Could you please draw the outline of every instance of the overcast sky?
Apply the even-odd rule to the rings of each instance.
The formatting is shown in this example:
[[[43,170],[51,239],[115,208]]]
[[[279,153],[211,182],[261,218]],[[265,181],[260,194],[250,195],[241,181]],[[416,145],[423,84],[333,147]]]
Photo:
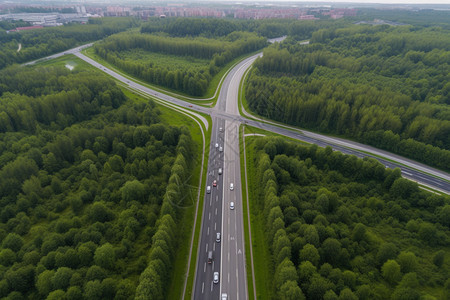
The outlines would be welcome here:
[[[333,2],[348,3],[346,2],[353,3],[372,3],[395,4],[446,4],[450,5],[450,0],[326,0],[322,1],[306,0],[297,0],[295,1],[302,2],[313,2],[322,3]],[[254,0],[252,1],[269,2],[286,2],[286,0]],[[251,1],[253,0],[240,0],[244,2]]]

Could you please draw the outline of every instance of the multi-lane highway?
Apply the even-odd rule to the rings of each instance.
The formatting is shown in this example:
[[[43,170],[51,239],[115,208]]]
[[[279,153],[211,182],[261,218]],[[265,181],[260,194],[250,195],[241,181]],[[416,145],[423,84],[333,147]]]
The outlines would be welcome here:
[[[201,229],[201,235],[199,241],[195,281],[194,286],[193,299],[219,299],[220,285],[220,274],[219,276],[219,283],[213,283],[213,276],[214,272],[220,273],[221,267],[221,246],[223,238],[222,229],[222,214],[223,206],[224,176],[223,172],[224,164],[224,134],[223,129],[225,121],[214,118],[212,127],[211,138],[210,152],[207,171],[207,186],[210,186],[204,192],[205,195]],[[217,233],[220,233],[221,237],[217,242]],[[219,169],[223,171],[219,175]],[[222,131],[218,130],[222,127]],[[214,186],[214,180],[216,181]]]
[[[239,114],[238,105],[238,92],[241,78],[259,54],[243,60],[232,69],[224,80],[217,104],[214,108],[207,108],[202,106],[189,104],[185,102],[138,84],[86,57],[77,51],[69,51],[134,89],[160,99],[194,115],[198,118],[208,127],[208,123],[206,119],[193,111],[209,114],[212,118],[210,153],[208,167],[207,185],[211,186],[211,193],[204,192],[205,196],[200,239],[199,244],[193,295],[192,299],[219,299],[221,293],[226,293],[229,299],[248,299],[245,264],[243,219],[242,193],[240,173],[240,159],[238,131],[239,127],[243,123],[282,135],[324,147],[329,146],[346,154],[352,154],[360,157],[371,156],[377,159],[389,168],[400,167],[404,176],[431,188],[450,194],[450,177],[448,173],[424,165],[365,145],[340,139],[277,125],[272,122],[259,120],[254,117],[244,117]],[[213,283],[213,272],[219,272],[219,283]],[[221,242],[216,242],[216,232],[221,232]],[[208,263],[208,251],[212,251],[213,261]],[[222,148],[223,152],[216,148],[216,142]],[[213,180],[217,180],[217,187],[213,187]],[[234,209],[230,209],[230,202],[234,202]],[[220,167],[223,171],[222,175],[217,174]],[[230,189],[230,183],[233,183],[233,190]],[[401,161],[397,163],[392,161]]]

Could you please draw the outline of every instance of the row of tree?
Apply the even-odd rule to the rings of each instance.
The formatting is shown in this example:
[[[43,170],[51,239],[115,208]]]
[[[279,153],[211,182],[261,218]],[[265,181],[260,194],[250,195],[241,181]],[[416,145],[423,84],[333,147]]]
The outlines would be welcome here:
[[[401,177],[399,169],[385,169],[383,165],[372,159],[358,159],[327,148],[323,149],[316,146],[302,146],[279,138],[254,138],[249,148],[255,160],[250,163],[251,186],[256,196],[251,210],[264,221],[265,238],[263,242],[271,251],[273,267],[269,270],[274,297],[285,299],[418,299],[433,286],[432,296],[444,299],[450,295],[449,263],[445,258],[450,252],[450,224],[447,217],[450,212],[450,197],[439,196],[419,190],[417,184]]]
[[[118,108],[125,100],[124,95],[112,80],[99,76],[94,73],[86,71],[73,73],[62,67],[37,69],[23,69],[17,66],[1,71],[0,88],[0,95],[2,99],[0,106],[0,133],[8,132],[25,131],[31,133],[35,132],[38,126],[43,126],[57,128],[64,128],[74,123],[85,120],[103,111]]]
[[[291,39],[285,43],[266,49],[263,57],[255,61],[255,67],[249,78],[246,96],[251,109],[261,115],[291,124],[331,133],[344,135],[404,155],[443,169],[448,169],[450,161],[450,111],[446,103],[450,103],[450,64],[447,31],[434,29],[427,29],[351,26],[347,28],[335,29],[324,29],[314,32],[311,45],[300,45]]]
[[[120,32],[138,25],[139,21],[133,18],[104,18],[96,20],[91,19],[88,24],[70,24],[58,27],[45,28],[16,32],[10,32],[0,31],[0,69],[15,63],[21,63],[40,58],[69,49],[78,45],[92,41],[99,40],[114,33]],[[20,51],[18,51],[20,43],[21,47]]]
[[[183,184],[187,179],[189,175],[188,170],[190,169],[189,158],[192,154],[189,135],[186,130],[186,135],[182,135],[177,146],[177,157],[172,167],[170,176],[161,207],[159,224],[156,232],[152,239],[152,247],[149,254],[148,265],[140,276],[139,283],[136,292],[136,299],[166,299],[170,282],[171,271],[176,252],[179,233],[177,230],[176,222],[180,219],[180,212],[177,208],[185,205],[187,189],[187,185]]]
[[[195,39],[164,37],[146,34],[118,34],[110,37],[103,42],[95,45],[94,49],[99,56],[123,70],[148,82],[163,86],[197,96],[203,95],[206,91],[213,76],[226,64],[238,56],[258,50],[266,45],[265,39],[245,32],[233,32],[222,40],[215,40],[200,38]],[[209,66],[199,70],[196,72],[188,68],[181,70],[173,70],[169,67],[165,66],[161,66],[154,62],[141,62],[124,58],[120,52],[138,48],[145,51],[182,56],[193,57],[210,60]]]
[[[299,21],[284,19],[271,19],[251,20],[229,19],[207,18],[150,18],[147,22],[143,23],[141,27],[141,33],[156,33],[163,32],[175,37],[182,37],[189,36],[193,37],[200,36],[212,38],[225,36],[235,31],[239,31],[254,32],[261,36],[268,38],[272,38],[284,36],[289,34],[301,40],[310,38],[312,33],[318,29],[331,26],[335,26],[336,22],[340,23],[341,21],[332,20],[334,22],[324,21]]]
[[[131,299],[135,297],[141,273],[147,268],[149,260],[154,258],[165,259],[166,251],[160,256],[156,255],[169,244],[171,256],[176,254],[177,221],[182,218],[182,212],[166,201],[168,195],[173,196],[173,182],[178,178],[187,178],[196,151],[187,129],[168,126],[160,122],[159,111],[152,102],[142,103],[123,102],[124,95],[118,90],[111,94],[113,103],[122,103],[117,109],[103,104],[101,111],[73,123],[54,127],[36,121],[35,131],[10,131],[0,134],[1,169],[0,174],[0,269],[0,297],[16,298],[75,299]],[[75,85],[87,78],[86,89],[92,96],[118,88],[112,82],[93,78],[101,76],[95,72],[75,72],[67,78],[60,77],[62,83],[68,78]],[[29,88],[31,94],[23,94],[33,101],[43,96],[56,95],[60,92],[57,88],[38,91]],[[34,70],[46,81],[53,77],[56,71],[44,69]],[[171,268],[168,264],[167,272],[158,274],[168,280]],[[17,72],[29,73],[27,68],[18,68]],[[50,124],[57,122],[58,114],[54,119],[50,119]],[[56,106],[54,110],[64,110],[66,107]],[[152,295],[146,294],[147,299]]]

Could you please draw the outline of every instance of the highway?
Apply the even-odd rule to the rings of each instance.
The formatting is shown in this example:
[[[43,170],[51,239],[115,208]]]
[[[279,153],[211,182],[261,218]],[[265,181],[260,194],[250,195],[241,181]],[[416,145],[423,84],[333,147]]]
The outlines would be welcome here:
[[[240,115],[238,108],[238,93],[240,81],[246,70],[260,54],[255,55],[242,61],[231,70],[225,79],[216,106],[211,108],[190,104],[146,87],[134,82],[86,57],[77,51],[74,54],[134,89],[167,102],[193,114],[202,119],[208,129],[208,124],[205,118],[194,112],[201,112],[212,116],[210,153],[208,165],[207,185],[211,185],[211,194],[205,193],[204,206],[199,244],[193,295],[191,299],[219,299],[221,293],[227,293],[229,299],[248,299],[245,264],[242,193],[240,173],[240,154],[238,129],[242,123],[305,142],[316,144],[321,147],[331,146],[335,150],[361,157],[370,156],[378,160],[389,168],[400,167],[403,176],[439,191],[450,194],[450,177],[448,173],[424,165],[372,147],[353,142],[283,126],[276,125],[272,122],[262,121],[250,116],[245,117]],[[213,272],[219,272],[220,280],[218,284],[213,283]],[[207,260],[208,251],[213,251],[213,262],[208,265]],[[222,232],[222,238],[220,243],[215,242],[216,232]],[[216,141],[223,148],[223,152],[218,151],[215,146]],[[230,210],[230,204],[232,200],[235,204],[235,210]],[[223,169],[223,175],[217,175],[218,167]],[[211,182],[217,179],[217,187],[213,187]],[[234,189],[230,191],[230,183],[234,184]],[[401,164],[390,161],[392,160],[400,161]],[[221,126],[223,131],[218,131]]]
[[[220,272],[221,263],[221,245],[222,241],[216,242],[216,233],[222,233],[222,217],[224,184],[223,179],[224,175],[218,173],[219,168],[224,169],[224,152],[218,150],[221,146],[223,151],[224,132],[219,131],[220,127],[224,128],[224,121],[214,117],[212,126],[210,152],[207,171],[207,186],[210,186],[210,194],[205,189],[204,193],[205,197],[198,251],[195,280],[194,285],[193,299],[219,299],[220,285],[213,283],[213,272]],[[208,263],[208,253],[212,252],[212,262]],[[217,187],[212,186],[215,179],[217,183]]]

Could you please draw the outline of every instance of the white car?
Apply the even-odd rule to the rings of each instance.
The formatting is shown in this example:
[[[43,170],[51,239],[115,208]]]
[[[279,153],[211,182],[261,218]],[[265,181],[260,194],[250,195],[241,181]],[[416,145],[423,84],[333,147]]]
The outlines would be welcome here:
[[[233,183],[230,183],[230,190],[234,190],[234,186]]]
[[[218,174],[221,175],[222,173],[222,168],[219,168],[218,170]]]
[[[215,143],[215,148],[218,148],[219,147],[218,143]]]
[[[221,234],[222,233],[218,232],[216,234],[216,242],[219,243],[220,243],[221,239]]]
[[[227,300],[227,294],[226,293],[222,293],[221,299],[223,300]]]
[[[219,129],[220,132],[223,132],[223,128],[221,126]]]
[[[234,202],[230,202],[230,209],[233,210],[234,210],[235,206],[234,207]]]
[[[221,152],[223,151],[223,147],[221,145],[219,148],[220,153]]]
[[[219,281],[219,274],[218,272],[214,272],[213,276],[213,280],[214,284],[217,284]]]

